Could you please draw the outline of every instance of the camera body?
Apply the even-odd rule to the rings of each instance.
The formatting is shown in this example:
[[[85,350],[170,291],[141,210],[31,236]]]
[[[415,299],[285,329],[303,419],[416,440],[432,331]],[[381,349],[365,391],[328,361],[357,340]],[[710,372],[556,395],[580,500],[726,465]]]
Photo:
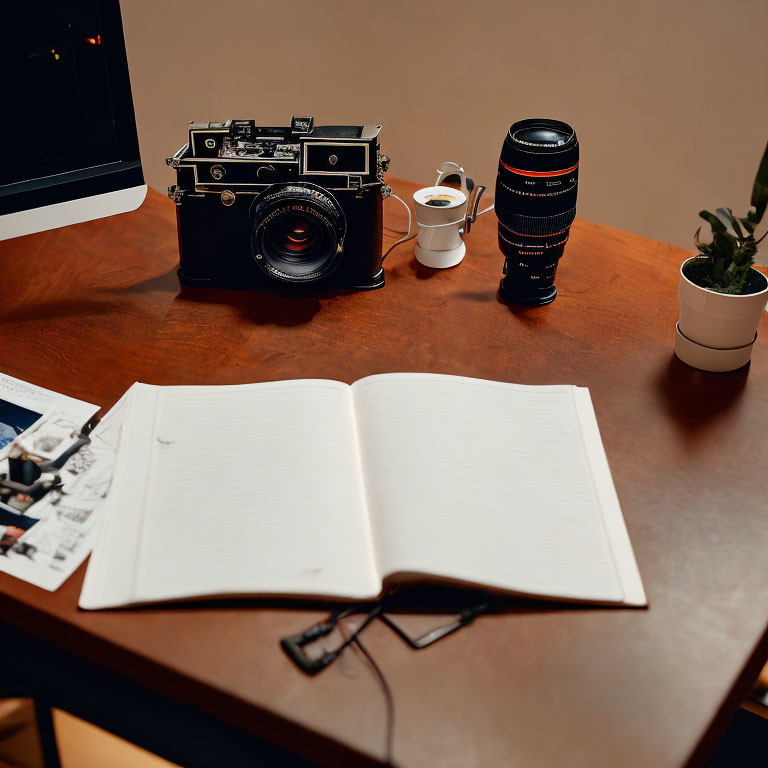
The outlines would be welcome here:
[[[390,159],[380,153],[379,138],[380,126],[314,126],[312,118],[293,118],[289,127],[260,127],[252,119],[189,124],[189,142],[166,161],[177,173],[176,183],[167,192],[176,205],[180,257],[179,280],[184,285],[258,289],[297,288],[315,291],[342,289],[372,289],[384,286],[382,263],[382,202],[390,192],[383,179]]]

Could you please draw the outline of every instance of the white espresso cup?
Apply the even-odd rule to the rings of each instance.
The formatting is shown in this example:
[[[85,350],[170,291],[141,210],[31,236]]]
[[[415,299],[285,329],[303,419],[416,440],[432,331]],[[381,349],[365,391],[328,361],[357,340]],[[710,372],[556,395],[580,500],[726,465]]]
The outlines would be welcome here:
[[[415,253],[418,260],[423,265],[434,268],[445,268],[454,266],[461,262],[465,254],[466,248],[461,236],[461,229],[465,223],[468,201],[468,197],[463,191],[449,187],[437,185],[420,189],[413,194],[416,216],[419,232]]]

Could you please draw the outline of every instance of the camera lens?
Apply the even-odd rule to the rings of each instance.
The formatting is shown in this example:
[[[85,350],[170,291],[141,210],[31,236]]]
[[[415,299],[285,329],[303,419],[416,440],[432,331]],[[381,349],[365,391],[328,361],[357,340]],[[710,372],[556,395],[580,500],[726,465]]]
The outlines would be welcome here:
[[[306,258],[315,248],[322,239],[323,235],[318,225],[306,216],[298,214],[290,214],[279,218],[268,230],[267,235],[270,239],[271,251],[279,253],[286,259],[297,257]]]
[[[499,223],[498,230],[499,246],[505,257],[504,277],[500,286],[501,296],[512,303],[530,305],[542,305],[552,302],[557,294],[554,280],[558,262],[568,239],[570,227],[575,217],[578,181],[579,145],[574,129],[564,122],[548,119],[528,119],[514,123],[510,128],[502,146],[496,187],[495,210]]]
[[[319,280],[331,274],[340,261],[345,230],[344,215],[335,198],[327,191],[309,184],[272,185],[258,197],[252,212],[252,251],[257,265],[271,277],[285,283],[305,283]]]

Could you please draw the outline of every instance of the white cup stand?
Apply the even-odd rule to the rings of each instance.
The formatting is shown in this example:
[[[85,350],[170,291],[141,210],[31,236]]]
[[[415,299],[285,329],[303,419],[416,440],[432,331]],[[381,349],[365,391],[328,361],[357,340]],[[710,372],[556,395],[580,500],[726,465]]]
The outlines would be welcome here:
[[[459,264],[465,256],[466,248],[461,235],[470,231],[471,225],[475,220],[480,199],[485,187],[478,185],[468,190],[464,169],[456,163],[446,162],[440,166],[435,185],[417,190],[413,195],[419,232],[415,253],[417,260],[425,266],[433,268],[448,268]],[[460,189],[440,185],[449,176],[459,176],[461,183]],[[430,205],[429,200],[441,200],[441,205]]]

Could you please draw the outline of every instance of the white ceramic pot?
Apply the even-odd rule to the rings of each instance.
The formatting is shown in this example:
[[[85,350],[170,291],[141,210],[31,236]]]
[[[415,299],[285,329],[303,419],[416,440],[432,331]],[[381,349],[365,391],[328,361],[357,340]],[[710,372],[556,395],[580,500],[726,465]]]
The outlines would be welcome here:
[[[759,322],[768,297],[768,280],[759,273],[763,287],[759,292],[743,295],[723,294],[698,286],[684,275],[685,266],[699,257],[692,257],[681,265],[679,286],[680,312],[676,336],[675,353],[684,362],[697,368],[710,371],[727,371],[742,367],[749,361]]]

